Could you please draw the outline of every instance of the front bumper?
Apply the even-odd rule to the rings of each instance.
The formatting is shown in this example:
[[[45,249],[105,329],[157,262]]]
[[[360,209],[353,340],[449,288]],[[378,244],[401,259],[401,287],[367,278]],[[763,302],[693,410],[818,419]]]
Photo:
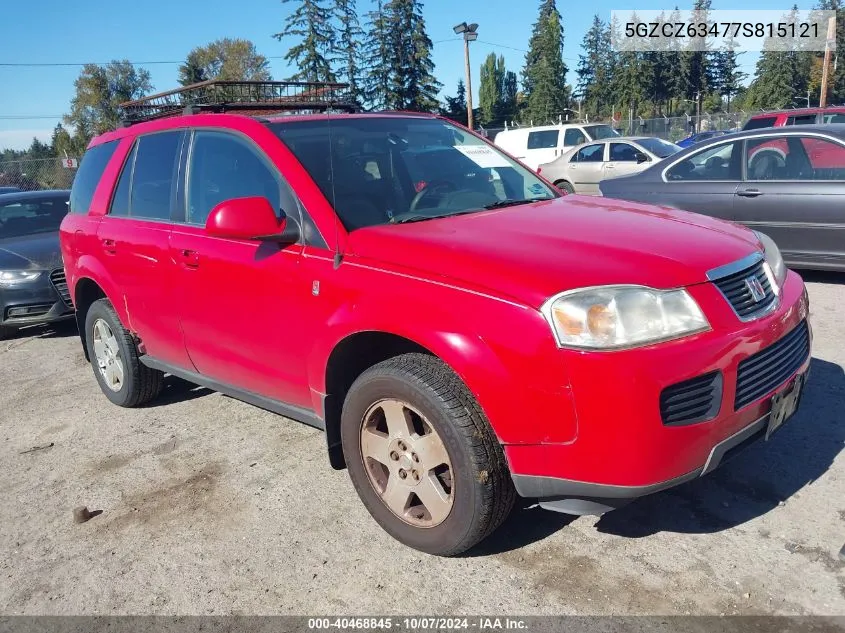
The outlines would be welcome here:
[[[710,320],[711,331],[669,343],[620,352],[589,352],[561,351],[565,354],[577,419],[577,434],[570,442],[527,445],[508,445],[504,447],[517,491],[523,496],[537,498],[547,507],[575,514],[598,513],[623,505],[632,499],[666,489],[710,472],[727,458],[765,434],[773,395],[809,368],[810,354],[776,387],[747,404],[734,408],[739,362],[775,344],[807,320],[809,308],[806,291],[800,277],[791,271],[782,289],[779,308],[764,317],[743,323],[713,284],[706,283],[688,288]],[[664,425],[659,403],[661,393],[666,387],[713,372],[719,372],[722,380],[716,416],[706,421],[680,426]]]
[[[67,287],[62,285],[64,281],[64,275],[56,270],[52,278],[46,271],[41,277],[30,283],[9,287],[0,287],[0,326],[17,328],[30,325],[54,322],[69,318],[73,315],[73,309],[69,302],[69,296],[63,298],[60,290]]]

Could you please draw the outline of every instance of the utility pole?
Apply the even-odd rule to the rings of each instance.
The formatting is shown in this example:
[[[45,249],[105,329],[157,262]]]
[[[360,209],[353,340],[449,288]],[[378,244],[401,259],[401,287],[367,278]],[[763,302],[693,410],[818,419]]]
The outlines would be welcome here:
[[[829,71],[831,55],[831,51],[836,47],[836,16],[829,18],[825,49],[821,87],[820,102],[820,107],[823,108],[827,106],[827,99],[829,76]]]
[[[473,105],[471,71],[469,49],[469,42],[477,40],[477,30],[479,25],[476,23],[468,24],[464,22],[452,28],[456,34],[463,34],[465,53],[466,88],[467,94],[467,113],[468,127],[471,131],[474,127]]]

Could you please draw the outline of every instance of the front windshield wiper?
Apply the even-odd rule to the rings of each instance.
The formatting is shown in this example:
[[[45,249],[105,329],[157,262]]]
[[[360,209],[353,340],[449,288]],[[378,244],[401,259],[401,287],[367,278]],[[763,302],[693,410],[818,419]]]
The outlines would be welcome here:
[[[452,217],[469,214],[478,212],[476,210],[467,210],[463,211],[437,215],[428,215],[418,214],[402,217],[395,217],[390,220],[390,223],[395,224],[399,224],[410,223],[443,218]]]
[[[541,201],[549,200],[552,198],[543,197],[538,198],[520,199],[506,199],[489,204],[483,207],[486,210],[490,210],[531,203]]]

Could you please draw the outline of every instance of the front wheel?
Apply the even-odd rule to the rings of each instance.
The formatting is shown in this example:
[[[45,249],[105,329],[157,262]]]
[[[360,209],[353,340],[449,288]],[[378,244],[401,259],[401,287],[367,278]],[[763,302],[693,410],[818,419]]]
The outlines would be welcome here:
[[[130,333],[123,326],[108,299],[100,299],[93,303],[86,314],[85,323],[86,334],[85,339],[89,357],[97,380],[103,392],[110,401],[122,407],[135,407],[150,401],[160,393],[163,381],[162,372],[148,368],[140,362],[136,344]]]
[[[426,354],[405,354],[380,363],[365,371],[353,384],[344,403],[341,426],[342,443],[351,479],[363,503],[382,528],[402,543],[430,554],[452,556],[467,550],[493,532],[507,517],[516,496],[501,447],[476,401],[459,378],[440,360]]]
[[[554,183],[557,188],[563,191],[568,194],[574,194],[575,192],[573,185],[567,181],[563,180]]]

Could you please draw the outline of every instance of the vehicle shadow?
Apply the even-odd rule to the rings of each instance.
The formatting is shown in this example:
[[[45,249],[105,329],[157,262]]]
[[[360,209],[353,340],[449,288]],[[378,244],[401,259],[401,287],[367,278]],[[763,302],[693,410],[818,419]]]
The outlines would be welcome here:
[[[155,408],[192,400],[215,393],[211,390],[171,375],[167,375],[164,379],[164,385],[161,394],[153,400],[143,405],[139,408]]]
[[[806,282],[841,285],[845,284],[845,273],[829,271],[803,270],[795,270],[802,278]]]
[[[80,335],[77,326],[75,319],[67,319],[69,320],[58,321],[53,323],[33,325],[11,330],[2,340],[3,342],[29,338],[40,338],[44,339],[61,338]]]
[[[711,474],[683,485],[636,501],[629,505],[601,517],[596,526],[600,532],[632,538],[644,537],[660,532],[699,534],[713,533],[734,527],[765,514],[820,477],[828,470],[845,444],[845,425],[841,425],[841,413],[845,406],[845,374],[839,365],[814,358],[811,363],[811,372],[799,410],[769,442],[757,442]]]
[[[494,555],[518,549],[534,542],[542,540],[567,526],[579,517],[545,510],[539,507],[534,499],[517,498],[517,501],[510,515],[503,525],[490,536],[460,556],[470,558]]]

